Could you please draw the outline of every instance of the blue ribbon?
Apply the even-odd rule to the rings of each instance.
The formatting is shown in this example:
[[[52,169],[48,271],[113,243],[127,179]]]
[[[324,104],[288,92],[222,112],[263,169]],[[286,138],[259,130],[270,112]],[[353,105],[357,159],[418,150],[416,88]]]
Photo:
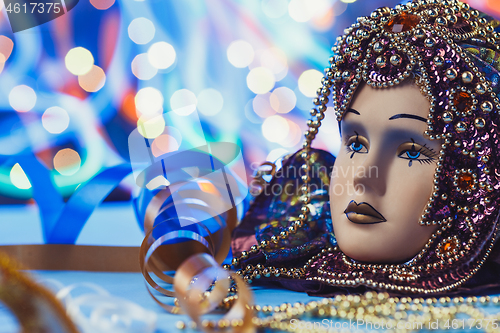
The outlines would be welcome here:
[[[21,166],[31,182],[33,193],[33,198],[39,206],[43,233],[45,242],[51,244],[74,244],[78,237],[86,222],[94,210],[124,178],[132,172],[130,164],[118,165],[105,170],[95,176],[85,184],[80,186],[70,198],[66,204],[54,186],[49,171],[38,160],[33,154],[19,155],[15,158]]]

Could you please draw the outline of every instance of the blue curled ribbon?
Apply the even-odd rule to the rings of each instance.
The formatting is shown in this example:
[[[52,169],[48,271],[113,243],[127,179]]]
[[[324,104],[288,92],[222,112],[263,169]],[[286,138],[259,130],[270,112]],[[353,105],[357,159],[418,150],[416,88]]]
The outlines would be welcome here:
[[[15,158],[21,166],[32,184],[33,198],[39,206],[44,239],[46,244],[74,244],[87,221],[95,209],[123,179],[129,175],[132,171],[130,164],[122,164],[106,169],[95,176],[85,184],[80,186],[65,204],[63,199],[54,186],[49,171],[38,160],[34,154],[21,154]]]

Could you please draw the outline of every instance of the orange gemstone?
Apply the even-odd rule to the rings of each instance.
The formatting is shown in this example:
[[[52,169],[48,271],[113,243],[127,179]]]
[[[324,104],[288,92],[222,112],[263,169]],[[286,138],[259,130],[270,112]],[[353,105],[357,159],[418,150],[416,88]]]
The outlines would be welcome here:
[[[384,29],[389,32],[395,33],[404,32],[408,31],[414,28],[421,20],[419,16],[411,14],[403,13],[392,18],[385,26]]]
[[[461,91],[463,92],[459,92],[455,99],[454,103],[458,111],[462,112],[466,112],[470,110],[471,109],[473,104],[473,100],[469,93],[465,92]]]
[[[473,183],[473,177],[469,174],[463,174],[459,176],[458,181],[458,185],[461,189],[466,190],[472,187]]]
[[[398,275],[401,277],[406,278],[410,278],[414,277],[414,275],[410,273],[402,273]]]
[[[457,244],[455,242],[451,241],[447,241],[446,243],[442,245],[442,252],[447,255],[451,254],[451,252],[452,252],[457,248]]]

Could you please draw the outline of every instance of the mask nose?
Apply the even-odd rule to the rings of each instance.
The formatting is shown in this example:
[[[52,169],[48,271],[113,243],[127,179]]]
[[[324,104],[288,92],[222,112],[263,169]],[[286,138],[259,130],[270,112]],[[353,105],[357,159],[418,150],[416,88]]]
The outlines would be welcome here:
[[[378,152],[372,149],[364,156],[364,158],[360,164],[354,166],[355,168],[353,183],[354,188],[357,193],[363,193],[368,192],[377,194],[378,196],[382,196],[386,193],[385,168],[385,162],[384,164],[383,154],[378,154]]]

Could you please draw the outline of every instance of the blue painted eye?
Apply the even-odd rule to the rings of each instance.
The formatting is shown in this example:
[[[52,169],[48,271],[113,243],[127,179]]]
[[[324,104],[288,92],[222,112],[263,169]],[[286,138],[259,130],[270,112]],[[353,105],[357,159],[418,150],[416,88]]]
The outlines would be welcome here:
[[[352,143],[351,143],[350,147],[353,151],[357,152],[362,151],[360,150],[364,147],[363,146],[361,143],[357,142],[354,142]]]
[[[408,150],[407,149],[406,154],[408,157],[408,158],[412,159],[416,159],[420,156],[420,152],[418,151],[412,151]]]

